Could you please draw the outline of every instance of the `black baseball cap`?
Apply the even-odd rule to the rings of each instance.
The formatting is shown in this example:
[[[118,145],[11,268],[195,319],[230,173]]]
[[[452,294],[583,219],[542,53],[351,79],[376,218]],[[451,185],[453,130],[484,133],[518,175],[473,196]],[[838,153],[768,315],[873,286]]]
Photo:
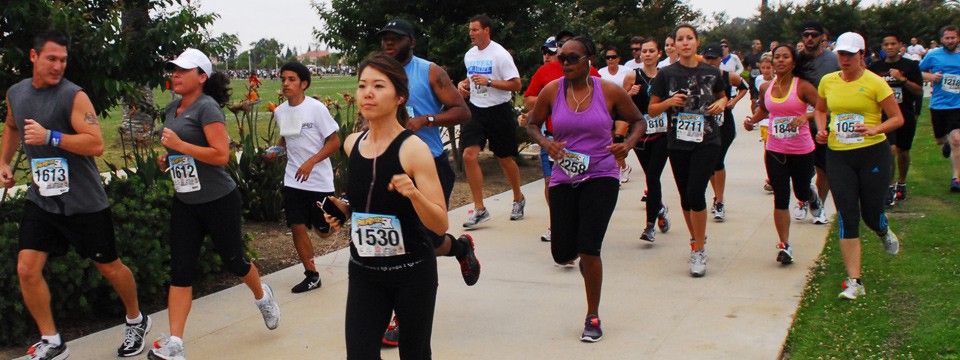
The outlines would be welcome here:
[[[395,19],[388,22],[381,30],[376,33],[377,36],[381,36],[383,34],[388,32],[395,33],[399,35],[410,37],[411,39],[415,39],[415,31],[413,25],[406,21],[401,19]]]
[[[566,37],[570,37],[571,38],[576,37],[576,34],[568,30],[562,30],[556,34],[555,37],[556,41],[558,42],[562,39]]]
[[[720,43],[711,43],[706,45],[702,54],[703,58],[719,58],[723,57],[723,53]]]
[[[823,26],[820,22],[814,21],[809,21],[803,24],[803,26],[802,31],[809,30],[814,30],[822,34],[826,32]]]

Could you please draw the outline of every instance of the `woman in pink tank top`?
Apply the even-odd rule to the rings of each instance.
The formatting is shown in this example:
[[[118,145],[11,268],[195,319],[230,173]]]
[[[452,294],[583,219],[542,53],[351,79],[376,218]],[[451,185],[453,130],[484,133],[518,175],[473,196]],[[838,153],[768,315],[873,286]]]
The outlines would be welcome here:
[[[619,172],[616,159],[624,159],[647,129],[640,112],[624,89],[619,84],[589,76],[591,62],[596,52],[595,43],[583,37],[577,37],[569,41],[561,48],[557,57],[564,70],[564,77],[549,83],[540,93],[534,109],[528,115],[527,133],[555,160],[553,175],[550,180],[549,203],[552,233],[551,252],[555,262],[562,265],[573,264],[578,257],[587,295],[587,315],[581,341],[595,342],[603,338],[598,313],[602,279],[601,245],[617,201],[619,184]],[[630,136],[622,143],[613,144],[610,133],[613,123],[611,115],[615,111],[632,125],[636,123]],[[540,131],[541,124],[552,114],[553,138],[545,138]]]
[[[766,144],[765,161],[767,174],[774,191],[774,222],[779,238],[776,260],[785,265],[793,263],[793,253],[789,241],[790,216],[788,211],[790,199],[791,180],[794,194],[797,198],[806,203],[813,212],[823,211],[823,207],[811,182],[814,171],[814,144],[808,124],[813,114],[807,112],[808,104],[816,104],[819,99],[816,88],[808,81],[802,78],[797,56],[791,45],[781,45],[774,50],[773,62],[776,80],[763,85],[759,89],[762,95],[758,107],[752,116],[745,119],[744,126],[747,130],[752,130],[753,126],[762,119],[769,118],[769,132]]]

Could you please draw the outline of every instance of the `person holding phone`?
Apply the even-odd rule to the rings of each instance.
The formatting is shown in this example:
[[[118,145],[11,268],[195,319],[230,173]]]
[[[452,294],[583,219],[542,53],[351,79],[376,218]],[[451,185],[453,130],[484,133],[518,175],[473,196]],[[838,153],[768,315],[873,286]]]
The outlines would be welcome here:
[[[346,312],[346,343],[348,359],[379,359],[382,338],[394,309],[398,320],[404,324],[403,339],[399,344],[400,359],[430,359],[431,339],[438,283],[436,258],[432,239],[446,232],[449,226],[443,192],[435,164],[429,148],[413,131],[403,128],[408,116],[405,107],[409,92],[407,76],[402,65],[390,56],[380,55],[365,60],[360,66],[356,97],[362,116],[369,122],[369,130],[347,136],[344,142],[344,150],[349,158],[347,197],[349,206],[331,197],[326,201],[333,202],[351,221],[349,279]],[[328,214],[325,218],[335,230],[343,226],[343,222]]]

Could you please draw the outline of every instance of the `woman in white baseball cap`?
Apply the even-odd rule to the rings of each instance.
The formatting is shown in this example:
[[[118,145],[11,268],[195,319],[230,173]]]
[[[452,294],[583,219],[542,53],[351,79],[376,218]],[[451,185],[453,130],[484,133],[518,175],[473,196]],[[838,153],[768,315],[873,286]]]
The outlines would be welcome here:
[[[839,227],[840,248],[849,278],[843,283],[844,290],[838,295],[842,299],[853,299],[866,294],[861,278],[861,243],[859,233],[859,224],[862,216],[863,222],[879,236],[886,251],[893,256],[899,252],[899,239],[889,228],[884,210],[884,199],[891,176],[890,153],[885,134],[903,125],[903,118],[892,90],[882,78],[864,68],[865,41],[861,35],[848,31],[838,37],[835,50],[841,70],[824,76],[819,85],[819,99],[815,112],[818,131],[816,141],[829,146],[826,155],[826,169],[837,212]],[[882,121],[882,113],[887,113],[887,121]]]
[[[236,184],[225,168],[230,158],[229,137],[225,125],[225,117],[221,107],[230,99],[229,80],[225,74],[214,71],[209,58],[199,50],[189,49],[165,65],[172,73],[172,90],[182,97],[166,106],[161,142],[168,152],[157,158],[161,170],[169,171],[173,180],[175,192],[171,212],[170,231],[171,273],[168,299],[170,330],[170,336],[159,339],[148,354],[148,359],[179,360],[186,359],[182,339],[192,300],[192,285],[195,278],[200,247],[207,235],[211,238],[224,268],[240,278],[249,287],[269,329],[274,329],[279,325],[280,311],[269,286],[261,282],[257,267],[246,258],[246,251],[241,231],[242,200]]]

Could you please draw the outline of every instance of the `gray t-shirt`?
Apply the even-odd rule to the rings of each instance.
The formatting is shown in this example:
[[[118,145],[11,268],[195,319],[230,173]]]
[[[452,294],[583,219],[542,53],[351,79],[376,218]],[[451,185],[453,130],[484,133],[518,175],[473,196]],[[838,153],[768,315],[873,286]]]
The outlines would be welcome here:
[[[164,127],[174,131],[184,142],[203,147],[210,147],[202,127],[215,122],[225,123],[225,116],[220,107],[212,97],[202,94],[196,101],[185,109],[177,116],[175,112],[183,99],[176,100],[167,105]],[[175,196],[181,201],[188,204],[199,204],[216,200],[232,192],[237,186],[226,170],[225,166],[215,166],[193,159],[195,166],[196,174],[192,173],[189,168],[179,174],[186,178],[195,177],[199,179],[199,189],[187,192],[176,191]],[[183,155],[176,151],[168,148],[168,155]],[[171,166],[175,163],[170,160]]]
[[[809,67],[804,70],[804,74],[811,82],[815,87],[819,87],[820,80],[825,75],[833,72],[840,71],[837,55],[830,51],[824,50],[817,56],[811,59],[810,62]]]
[[[82,156],[51,145],[24,145],[23,149],[28,158],[33,178],[27,192],[27,200],[32,202],[45,211],[57,214],[71,215],[97,212],[105,209],[109,206],[103,186],[102,179],[92,156]],[[76,134],[71,123],[74,101],[78,92],[82,90],[79,86],[64,78],[56,85],[41,89],[33,88],[32,79],[28,78],[10,87],[7,93],[14,120],[22,135],[26,119],[32,119],[48,130],[58,131],[65,135]],[[45,190],[38,189],[41,185]]]

